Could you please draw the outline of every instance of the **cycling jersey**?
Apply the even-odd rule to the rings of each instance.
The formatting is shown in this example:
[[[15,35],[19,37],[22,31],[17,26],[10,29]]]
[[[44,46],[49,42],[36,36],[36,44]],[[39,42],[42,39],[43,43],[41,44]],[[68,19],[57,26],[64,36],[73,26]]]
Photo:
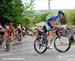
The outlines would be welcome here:
[[[12,33],[14,29],[13,30],[13,26],[8,26],[8,29],[6,31],[9,37],[10,35],[11,37],[11,33]]]
[[[21,26],[17,26],[17,29],[18,33],[21,33],[22,29]]]
[[[49,22],[52,21],[52,22],[56,22],[58,18],[58,15],[55,15],[50,17],[45,21],[45,25],[48,31],[52,30],[52,27]]]
[[[47,19],[45,23],[47,23],[48,25],[49,21],[51,21],[55,22],[58,18],[57,14],[56,16],[51,16],[51,17]]]

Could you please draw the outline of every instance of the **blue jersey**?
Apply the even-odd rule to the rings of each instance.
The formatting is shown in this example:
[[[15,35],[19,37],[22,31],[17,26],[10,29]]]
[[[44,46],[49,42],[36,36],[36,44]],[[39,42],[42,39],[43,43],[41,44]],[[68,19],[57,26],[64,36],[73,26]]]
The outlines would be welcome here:
[[[58,15],[54,15],[56,16],[51,16],[51,17],[47,19],[45,23],[48,24],[49,21],[53,21],[54,22],[58,19]]]

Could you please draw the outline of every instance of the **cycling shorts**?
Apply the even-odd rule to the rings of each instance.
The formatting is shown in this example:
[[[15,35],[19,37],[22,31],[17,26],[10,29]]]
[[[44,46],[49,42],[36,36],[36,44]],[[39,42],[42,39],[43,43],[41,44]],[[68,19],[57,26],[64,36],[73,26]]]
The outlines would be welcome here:
[[[51,31],[53,28],[54,27],[46,23],[45,24],[47,31]]]

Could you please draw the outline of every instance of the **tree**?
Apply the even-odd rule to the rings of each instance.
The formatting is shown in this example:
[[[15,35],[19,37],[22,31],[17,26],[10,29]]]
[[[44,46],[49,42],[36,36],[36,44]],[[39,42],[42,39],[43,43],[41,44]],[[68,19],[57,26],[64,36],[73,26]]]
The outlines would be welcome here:
[[[31,10],[33,7],[33,1],[35,0],[30,0],[30,3],[24,4],[23,4],[21,0],[0,0],[0,15],[1,19],[0,17],[2,23],[4,23],[5,21],[5,23],[9,22],[13,22],[14,24],[19,23],[24,23],[25,21],[24,22],[25,18],[28,18],[32,16],[32,11]]]
[[[22,16],[22,12],[23,12],[23,4],[21,3],[21,0],[3,0],[0,2],[0,5],[1,5],[0,8],[2,8],[0,9],[0,16],[2,19],[4,19],[5,22],[13,22],[15,18],[17,18],[17,16],[20,16],[21,17]],[[1,21],[3,23],[3,20]],[[6,19],[8,20],[6,21]],[[4,19],[5,18],[5,19]]]
[[[34,9],[33,11],[34,5],[34,0],[28,0],[28,3],[27,1],[23,0],[24,1],[26,2],[23,3],[24,5],[24,13],[23,11],[24,19],[24,23],[29,26],[32,26],[32,22],[34,15]]]

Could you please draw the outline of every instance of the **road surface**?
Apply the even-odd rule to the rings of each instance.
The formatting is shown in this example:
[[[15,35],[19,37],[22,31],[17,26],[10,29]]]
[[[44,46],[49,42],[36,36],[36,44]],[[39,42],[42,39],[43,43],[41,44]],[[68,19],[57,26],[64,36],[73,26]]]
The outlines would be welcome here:
[[[53,48],[54,49],[48,49],[44,54],[40,54],[36,53],[33,47],[34,43],[35,37],[30,36],[26,36],[22,39],[24,40],[20,43],[21,44],[13,42],[11,45],[10,51],[8,52],[5,51],[4,47],[2,48],[0,48],[0,61],[75,61],[75,46],[73,45],[68,52],[64,53],[60,53]]]

